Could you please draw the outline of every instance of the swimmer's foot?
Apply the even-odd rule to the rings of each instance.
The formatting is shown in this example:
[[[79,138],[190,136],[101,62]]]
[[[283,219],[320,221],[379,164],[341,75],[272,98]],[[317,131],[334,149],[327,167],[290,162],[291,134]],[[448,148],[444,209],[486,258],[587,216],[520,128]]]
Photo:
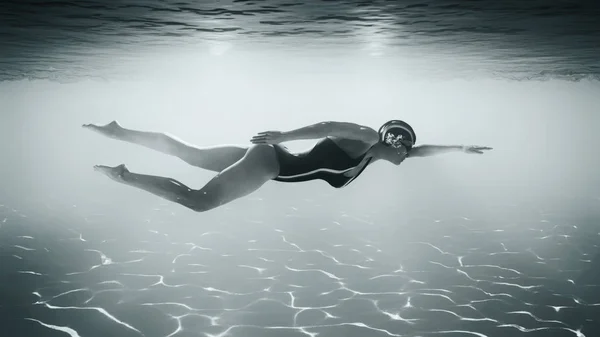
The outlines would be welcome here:
[[[96,165],[94,166],[94,170],[99,172],[116,181],[123,181],[125,172],[126,173],[130,172],[124,164],[123,164],[113,167],[112,167],[101,165]]]
[[[116,120],[102,126],[94,124],[83,124],[82,127],[97,132],[106,136],[112,138],[118,139],[123,133],[123,128]]]

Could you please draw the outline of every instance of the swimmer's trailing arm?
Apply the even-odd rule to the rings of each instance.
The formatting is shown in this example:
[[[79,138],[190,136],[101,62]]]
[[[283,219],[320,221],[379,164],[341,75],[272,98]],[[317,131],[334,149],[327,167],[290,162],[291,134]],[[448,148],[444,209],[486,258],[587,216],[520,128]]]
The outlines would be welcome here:
[[[329,136],[357,140],[373,144],[378,142],[378,133],[371,128],[352,123],[342,122],[328,121],[315,124],[286,132],[283,132],[284,141],[324,138]]]
[[[410,157],[423,157],[435,155],[452,152],[459,152],[470,153],[483,154],[485,150],[491,150],[491,147],[471,146],[455,146],[433,145],[420,145],[412,148],[410,152]]]

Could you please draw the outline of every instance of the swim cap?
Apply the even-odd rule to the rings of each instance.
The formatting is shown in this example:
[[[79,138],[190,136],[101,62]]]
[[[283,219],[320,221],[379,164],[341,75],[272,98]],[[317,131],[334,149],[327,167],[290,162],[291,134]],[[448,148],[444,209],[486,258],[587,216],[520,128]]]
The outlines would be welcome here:
[[[399,120],[391,120],[381,126],[379,130],[379,140],[387,146],[398,147],[402,145],[399,141],[402,140],[410,140],[413,144],[416,143],[416,135],[414,131],[411,126],[407,123],[403,121]],[[411,146],[408,147],[409,151],[412,146]]]

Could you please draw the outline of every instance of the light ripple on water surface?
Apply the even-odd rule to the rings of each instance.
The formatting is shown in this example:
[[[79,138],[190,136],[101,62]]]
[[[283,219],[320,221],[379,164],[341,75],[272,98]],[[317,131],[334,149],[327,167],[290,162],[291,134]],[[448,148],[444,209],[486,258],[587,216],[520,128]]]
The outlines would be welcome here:
[[[183,1],[133,0],[114,2],[88,0],[76,2],[5,1],[0,4],[0,41],[3,47],[0,63],[0,81],[31,78],[67,81],[87,77],[117,77],[125,68],[115,68],[118,64],[133,65],[140,63],[141,55],[182,48],[182,53],[200,50],[217,56],[252,46],[273,51],[286,50],[299,57],[316,54],[336,56],[352,53],[374,57],[390,57],[401,60],[405,65],[410,61],[431,75],[438,74],[449,62],[460,77],[472,76],[483,70],[486,75],[520,80],[558,78],[573,80],[597,78],[600,73],[596,49],[600,42],[600,3],[593,1],[542,3],[538,1],[446,1],[420,0],[405,2],[346,0],[315,2],[282,0],[198,2]]]

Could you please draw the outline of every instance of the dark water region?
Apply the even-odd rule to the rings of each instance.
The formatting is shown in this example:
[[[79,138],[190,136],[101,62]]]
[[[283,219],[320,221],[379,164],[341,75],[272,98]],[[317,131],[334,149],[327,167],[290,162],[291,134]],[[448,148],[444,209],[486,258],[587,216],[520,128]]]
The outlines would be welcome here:
[[[564,197],[542,202],[520,198],[501,204],[491,200],[480,200],[482,208],[465,213],[458,209],[388,209],[388,213],[355,214],[352,209],[327,204],[329,196],[320,196],[271,209],[269,219],[260,216],[269,201],[248,200],[235,207],[248,210],[243,214],[227,211],[211,216],[191,216],[177,206],[157,201],[145,206],[130,204],[129,213],[84,200],[75,205],[49,196],[37,196],[24,203],[11,203],[4,193],[0,209],[2,323],[13,335],[36,336],[366,336],[596,336],[600,332],[597,319],[600,315],[598,223],[598,198]]]
[[[517,80],[558,78],[568,80],[597,79],[600,72],[600,3],[590,0],[462,1],[439,0],[373,1],[352,0],[320,1],[270,0],[262,1],[157,1],[145,0],[101,1],[3,1],[0,6],[0,80],[41,79],[72,81],[82,78],[108,78],[121,75],[153,55],[176,51],[181,54],[242,55],[246,51],[268,55],[280,53],[297,57],[339,57],[351,55],[366,58],[367,62],[378,62],[378,57],[399,66],[418,60],[419,75],[423,76],[453,71],[452,76],[463,77],[490,76]]]

